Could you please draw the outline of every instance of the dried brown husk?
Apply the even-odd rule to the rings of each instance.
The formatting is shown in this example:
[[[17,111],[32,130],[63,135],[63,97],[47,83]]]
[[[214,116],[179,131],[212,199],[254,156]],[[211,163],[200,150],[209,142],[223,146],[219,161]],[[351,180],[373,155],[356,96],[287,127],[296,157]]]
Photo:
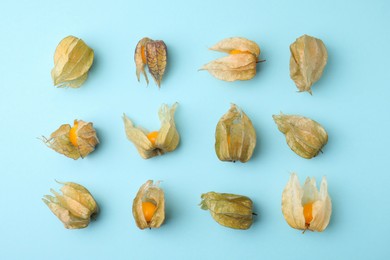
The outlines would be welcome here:
[[[307,178],[302,188],[301,186],[298,177],[295,173],[292,173],[290,179],[285,188],[282,194],[282,212],[287,223],[293,228],[303,230],[308,230],[321,232],[325,230],[330,221],[332,210],[332,206],[331,199],[328,193],[328,185],[325,175],[322,179],[319,192],[317,189],[315,178]],[[308,203],[312,203],[312,219],[310,223],[306,223],[304,212],[304,205]]]
[[[140,80],[140,75],[142,72],[148,85],[149,81],[147,75],[145,71],[145,65],[148,65],[149,71],[158,87],[160,87],[163,75],[164,75],[167,64],[167,48],[164,42],[160,40],[155,41],[146,37],[139,41],[136,47],[134,58],[136,65],[136,73],[138,81]]]
[[[201,195],[202,200],[200,205],[203,210],[209,210],[211,215],[215,221],[221,225],[235,229],[240,229],[244,230],[250,228],[253,222],[253,203],[249,197],[233,194],[223,193],[209,192]]]
[[[88,72],[92,65],[94,57],[94,51],[90,47],[86,45],[84,41],[80,39],[73,36],[68,36],[61,41],[57,47],[54,56],[54,67],[51,72],[52,78],[55,86],[60,87],[65,87],[78,88],[87,80]]]
[[[292,150],[297,154],[303,158],[310,159],[318,155],[321,150],[326,144],[328,140],[328,136],[326,131],[320,124],[313,120],[302,116],[294,115],[286,115],[281,113],[280,115],[273,115],[273,118],[279,129],[284,135],[285,133],[287,143]]]
[[[165,219],[165,202],[164,193],[162,189],[158,186],[160,182],[153,183],[153,180],[149,180],[141,186],[133,202],[132,212],[137,226],[141,229],[150,228],[159,228],[163,223]],[[143,213],[142,204],[144,202],[151,202],[156,206],[156,210],[150,222],[146,221]]]
[[[158,136],[154,144],[149,140],[147,136],[149,132],[145,129],[139,126],[135,126],[131,120],[124,113],[123,119],[125,127],[125,131],[128,139],[135,145],[138,151],[142,158],[147,159],[173,151],[176,149],[180,141],[180,137],[175,125],[174,116],[178,103],[174,103],[169,109],[169,106],[165,104],[162,105],[159,111],[159,117],[161,124],[160,130],[158,132]]]
[[[232,104],[229,110],[219,121],[216,128],[215,139],[216,137],[215,148],[216,154],[221,161],[234,161],[247,162],[251,158],[256,145],[256,133],[251,121],[241,109],[234,104]]]
[[[320,79],[321,76],[326,65],[328,56],[326,48],[324,44],[321,40],[307,35],[303,35],[290,45],[291,56],[290,61],[290,76],[294,81],[296,85],[300,92],[306,91],[312,94],[311,86]]]
[[[95,200],[91,194],[86,188],[81,185],[71,182],[64,182],[61,189],[62,195],[51,189],[51,191],[55,196],[45,195],[43,199],[44,202],[49,208],[59,219],[64,225],[68,229],[79,229],[84,228],[88,226],[92,218],[99,212],[99,208]]]
[[[228,53],[229,55],[213,61],[203,66],[200,70],[207,70],[210,74],[219,79],[225,81],[248,80],[253,78],[256,74],[256,67],[260,53],[260,49],[256,43],[247,39],[239,37],[233,37],[222,40],[209,49],[211,50]]]
[[[50,138],[43,137],[43,140],[47,146],[55,151],[68,157],[76,160],[80,158],[83,158],[95,150],[96,145],[99,144],[95,129],[93,127],[93,123],[89,122],[85,122],[81,120],[75,120],[74,125],[77,125],[77,128],[75,132],[77,143],[75,146],[71,141],[70,134],[72,127],[68,124],[61,125],[56,131],[51,134]]]

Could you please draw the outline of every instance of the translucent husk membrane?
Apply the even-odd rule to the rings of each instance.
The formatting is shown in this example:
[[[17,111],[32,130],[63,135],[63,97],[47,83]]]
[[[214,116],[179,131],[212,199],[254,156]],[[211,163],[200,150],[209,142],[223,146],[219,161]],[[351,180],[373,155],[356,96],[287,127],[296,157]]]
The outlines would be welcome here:
[[[239,195],[224,193],[209,192],[201,195],[201,203],[200,205],[203,210],[208,210],[215,221],[221,225],[235,229],[248,229],[252,225],[254,212],[253,214],[253,204],[251,199],[245,196]]]
[[[251,157],[256,145],[256,133],[251,121],[241,109],[234,104],[232,104],[229,110],[219,121],[216,128],[215,139],[216,137],[215,146],[215,150],[218,157],[221,161],[234,161],[247,162]]]
[[[157,137],[155,141],[151,141],[148,137],[149,131],[139,126],[135,126],[131,120],[125,114],[123,117],[125,127],[125,131],[128,139],[135,145],[138,151],[142,158],[146,159],[150,158],[170,152],[176,149],[179,143],[180,139],[178,131],[177,131],[174,119],[174,116],[178,103],[174,103],[170,109],[167,104],[162,105],[158,113],[160,118],[161,126],[157,134]]]
[[[280,115],[273,115],[273,118],[279,129],[285,135],[287,143],[292,150],[297,154],[303,158],[310,159],[318,155],[321,150],[326,144],[328,140],[328,136],[326,131],[320,124],[313,120],[308,118],[296,115],[286,115],[281,113]]]
[[[93,123],[89,122],[85,122],[81,120],[74,120],[74,127],[68,124],[61,125],[57,130],[50,135],[50,138],[42,137],[43,141],[47,146],[55,151],[68,157],[77,160],[75,159],[83,158],[95,150],[96,145],[99,144],[95,129],[93,127]]]
[[[149,81],[145,69],[146,65],[156,84],[160,87],[162,79],[166,69],[167,63],[167,47],[163,41],[159,40],[155,41],[149,38],[145,37],[139,41],[136,47],[134,57],[135,62],[136,66],[136,73],[138,81],[140,81],[140,74],[143,74],[148,85]]]
[[[58,45],[55,52],[54,57],[54,67],[51,72],[52,79],[55,86],[60,87],[66,87],[77,88],[81,86],[86,80],[90,69],[92,65],[94,57],[94,51],[90,47],[86,45],[84,41],[80,39],[73,36],[68,36],[61,41]]]
[[[256,43],[247,39],[240,37],[225,38],[209,49],[215,51],[228,53],[229,55],[215,60],[203,66],[200,70],[206,70],[216,78],[225,81],[248,80],[253,78],[256,74],[256,67],[260,53],[260,48]]]
[[[63,185],[61,189],[62,194],[59,193],[52,189],[51,190],[54,196],[49,195],[45,195],[42,200],[64,225],[68,229],[79,229],[84,228],[88,226],[92,218],[99,212],[99,208],[95,200],[91,194],[86,188],[81,185],[71,182],[59,183]]]
[[[159,182],[153,183],[153,180],[149,180],[141,186],[133,202],[132,212],[137,226],[141,229],[150,228],[159,228],[163,223],[165,219],[165,201],[164,194],[163,190],[159,186]],[[149,202],[153,203],[157,207],[150,221],[146,221],[143,210],[143,202]]]
[[[301,186],[298,177],[295,173],[291,173],[290,179],[285,188],[282,195],[282,211],[285,219],[292,228],[303,230],[308,230],[322,232],[329,224],[332,211],[332,206],[331,199],[328,193],[327,182],[325,175],[322,179],[319,192],[317,189],[315,178],[307,178],[302,188]],[[310,203],[310,208],[308,209],[312,212],[307,213],[305,208]],[[309,220],[305,215],[311,215]]]

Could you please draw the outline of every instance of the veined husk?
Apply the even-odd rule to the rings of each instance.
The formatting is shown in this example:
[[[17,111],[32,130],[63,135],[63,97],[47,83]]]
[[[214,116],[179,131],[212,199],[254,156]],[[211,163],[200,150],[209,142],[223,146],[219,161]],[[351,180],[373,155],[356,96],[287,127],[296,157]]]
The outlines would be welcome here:
[[[149,38],[145,37],[139,41],[136,47],[134,58],[136,65],[136,73],[138,81],[140,81],[140,75],[142,72],[148,85],[149,81],[147,75],[145,71],[145,65],[148,65],[149,71],[159,88],[166,68],[167,62],[167,48],[164,42],[160,40],[155,41]]]
[[[174,118],[174,114],[177,107],[178,103],[174,103],[170,109],[167,104],[162,105],[159,111],[159,116],[161,124],[161,128],[158,132],[158,136],[154,145],[147,137],[148,131],[139,126],[135,126],[131,120],[124,114],[123,119],[125,127],[126,134],[128,139],[135,145],[138,151],[142,158],[147,159],[170,152],[176,149],[179,143],[180,139],[179,134],[176,128]]]
[[[233,37],[222,40],[209,49],[211,50],[228,53],[230,55],[215,60],[203,66],[200,70],[207,70],[210,74],[219,79],[224,81],[247,80],[253,78],[256,74],[256,66],[260,53],[260,49],[256,43],[247,39],[239,37]]]
[[[215,139],[216,137],[215,148],[216,154],[221,161],[236,161],[247,162],[251,157],[256,145],[256,133],[251,121],[241,109],[234,104],[231,104],[231,108],[229,110],[219,121],[216,128]]]
[[[306,91],[312,94],[311,87],[315,82],[319,80],[322,75],[324,69],[326,65],[328,56],[326,48],[324,44],[321,40],[307,35],[303,35],[290,45],[291,58],[290,59],[290,76],[294,81],[296,85],[300,92]]]
[[[321,232],[326,229],[329,223],[332,211],[332,205],[330,196],[328,194],[326,177],[324,176],[321,182],[320,191],[317,190],[315,178],[307,178],[303,187],[300,186],[299,180],[296,174],[292,172],[290,179],[285,188],[282,195],[282,210],[284,217],[289,225],[295,229],[316,231]],[[304,210],[304,206],[308,203],[313,203],[312,210],[312,219],[310,223],[305,223]]]
[[[308,118],[296,115],[285,115],[281,113],[280,115],[273,115],[273,118],[279,129],[284,135],[285,133],[287,143],[292,150],[297,154],[303,158],[310,159],[318,155],[321,150],[326,144],[328,140],[328,136],[326,131],[320,124],[315,121]]]
[[[50,138],[43,137],[43,140],[46,145],[57,152],[75,160],[80,158],[83,158],[95,150],[96,145],[99,144],[95,129],[93,127],[93,123],[89,122],[85,122],[81,120],[75,120],[74,124],[78,126],[75,132],[76,135],[77,145],[73,144],[70,139],[70,134],[72,127],[68,124],[61,125],[56,131],[51,134]]]
[[[146,183],[141,186],[133,202],[132,212],[137,226],[141,229],[150,228],[159,228],[163,224],[165,217],[165,204],[164,193],[162,189],[158,186],[160,182],[156,182],[155,185],[152,180],[148,180]],[[144,202],[151,202],[156,206],[156,210],[150,222],[146,221],[143,213],[142,204]]]
[[[64,182],[61,189],[62,195],[58,193],[52,189],[50,190],[55,196],[45,195],[42,200],[64,225],[68,229],[79,229],[87,227],[90,222],[92,216],[92,218],[99,212],[99,208],[95,200],[91,194],[86,188],[81,185],[71,182]]]
[[[209,192],[201,195],[202,200],[200,205],[203,210],[209,210],[211,215],[215,221],[224,226],[236,229],[248,229],[252,225],[253,219],[253,203],[249,197],[233,194],[223,193]]]
[[[73,36],[68,36],[61,41],[58,45],[55,52],[54,57],[54,67],[51,72],[52,78],[55,86],[60,87],[65,87],[78,88],[84,83],[88,76],[88,72],[92,65],[94,57],[94,51],[90,47],[86,45],[84,41],[80,39]]]

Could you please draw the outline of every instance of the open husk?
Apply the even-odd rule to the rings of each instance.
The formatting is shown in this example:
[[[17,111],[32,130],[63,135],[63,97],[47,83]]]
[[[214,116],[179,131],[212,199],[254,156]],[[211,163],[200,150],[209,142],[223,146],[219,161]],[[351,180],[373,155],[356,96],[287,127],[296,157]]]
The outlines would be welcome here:
[[[256,145],[256,133],[251,121],[241,109],[234,104],[232,104],[229,110],[219,121],[216,128],[215,137],[215,150],[218,157],[221,161],[229,161],[236,162],[234,161],[247,162],[251,158]]]
[[[273,115],[273,118],[279,129],[285,135],[287,143],[292,150],[297,154],[303,158],[310,159],[318,155],[321,150],[326,144],[328,140],[328,136],[326,131],[320,124],[313,120],[308,118],[296,115],[286,115],[281,113],[280,115]]]
[[[54,196],[49,195],[45,195],[42,200],[64,225],[68,229],[79,229],[84,228],[88,226],[91,220],[98,212],[99,208],[95,200],[91,194],[86,188],[81,185],[71,182],[64,182],[61,189],[62,195],[52,189],[51,190]]]
[[[290,76],[295,83],[300,92],[306,91],[312,94],[311,86],[320,79],[321,76],[326,65],[328,56],[326,48],[324,44],[321,40],[307,35],[303,35],[290,45],[291,58],[290,59]]]
[[[164,194],[163,190],[159,186],[159,181],[154,184],[152,180],[148,180],[146,183],[141,186],[133,202],[132,210],[133,214],[137,227],[141,229],[150,228],[159,228],[163,223],[165,219],[165,203]],[[152,218],[149,222],[145,218],[143,210],[143,202],[149,202],[154,204],[156,208]]]
[[[82,40],[73,36],[68,36],[61,41],[58,45],[55,52],[54,57],[54,67],[51,72],[52,79],[55,86],[60,87],[66,87],[77,88],[81,86],[86,80],[90,69],[92,65],[94,57],[94,51]]]
[[[176,149],[179,143],[180,139],[178,131],[177,131],[174,119],[174,114],[176,110],[178,103],[174,103],[170,109],[167,104],[162,105],[159,111],[159,116],[161,124],[159,131],[151,132],[148,131],[139,126],[135,126],[131,120],[125,115],[123,117],[125,127],[125,131],[128,139],[135,145],[138,151],[142,158],[147,159],[170,152]],[[155,140],[149,137],[154,133],[158,136]]]
[[[308,230],[322,232],[329,224],[332,211],[332,206],[331,199],[328,193],[327,186],[327,181],[325,175],[322,179],[319,192],[317,189],[315,178],[307,178],[303,187],[300,186],[299,180],[296,174],[292,172],[290,179],[285,188],[282,195],[282,211],[285,219],[292,228],[303,230]]]
[[[136,73],[138,81],[140,81],[140,74],[143,74],[148,85],[149,81],[147,75],[145,71],[145,67],[147,64],[149,71],[158,87],[160,87],[163,75],[164,75],[167,64],[167,48],[164,42],[160,40],[155,41],[149,38],[145,37],[139,41],[136,47],[134,57],[135,62],[136,66]]]
[[[212,75],[218,79],[226,81],[247,80],[253,78],[256,74],[256,67],[260,53],[260,49],[256,43],[247,39],[240,37],[234,37],[230,38],[227,38],[219,42],[209,49],[211,50],[228,53],[230,55],[215,60],[203,66],[200,70],[207,70]]]
[[[253,222],[253,203],[249,197],[233,194],[223,193],[209,192],[201,195],[202,200],[200,205],[202,210],[208,210],[215,221],[224,226],[235,229],[249,229]]]
[[[85,122],[81,120],[74,120],[74,127],[68,124],[61,125],[56,131],[51,134],[50,138],[43,137],[42,139],[47,146],[55,151],[68,157],[77,160],[75,159],[83,158],[95,150],[96,145],[99,144],[95,129],[93,127],[93,123],[89,122]]]

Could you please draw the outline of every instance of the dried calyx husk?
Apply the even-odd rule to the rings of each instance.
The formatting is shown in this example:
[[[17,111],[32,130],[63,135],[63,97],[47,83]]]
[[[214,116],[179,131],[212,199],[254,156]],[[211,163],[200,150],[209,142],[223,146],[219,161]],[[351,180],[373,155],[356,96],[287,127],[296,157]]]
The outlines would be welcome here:
[[[217,222],[221,225],[235,229],[249,229],[253,222],[253,215],[257,215],[253,211],[253,203],[251,199],[245,196],[239,195],[224,193],[209,192],[201,195],[201,201],[200,205],[202,210],[209,210],[211,215],[214,219]]]
[[[148,180],[146,183],[141,186],[133,202],[132,210],[133,214],[136,224],[140,229],[151,228],[159,228],[163,224],[165,217],[165,203],[164,194],[163,190],[159,186],[159,181],[154,184],[152,180]]]
[[[245,38],[239,37],[225,38],[209,49],[211,50],[228,53],[229,55],[215,60],[203,66],[200,70],[207,70],[212,75],[218,79],[226,81],[247,80],[252,79],[256,74],[256,65],[259,61],[260,49],[258,45],[254,42]]]
[[[91,194],[86,188],[79,184],[71,182],[66,182],[64,183],[58,182],[63,185],[61,189],[62,195],[52,189],[51,190],[54,196],[49,195],[45,195],[42,200],[57,217],[64,224],[65,228],[70,229],[79,229],[87,227],[92,219],[96,216],[99,211],[99,208],[95,200]]]
[[[294,81],[296,85],[300,92],[306,91],[312,94],[311,87],[315,82],[319,80],[322,75],[324,69],[326,65],[328,56],[326,48],[324,44],[321,40],[307,35],[303,35],[290,45],[290,50],[291,54],[290,61],[290,76]]]
[[[134,57],[135,62],[136,66],[136,73],[138,81],[140,81],[140,74],[143,74],[148,85],[149,81],[145,69],[145,65],[148,65],[149,71],[159,88],[167,65],[167,48],[163,40],[158,40],[155,41],[149,38],[145,37],[139,41],[136,47]]]
[[[325,175],[322,179],[320,189],[318,192],[315,178],[307,178],[303,187],[301,187],[299,180],[296,174],[292,172],[290,179],[285,188],[282,195],[282,211],[285,219],[292,228],[299,229],[304,231],[308,230],[321,232],[326,229],[329,223],[332,211],[332,205],[330,196],[328,194],[327,181]]]
[[[231,108],[229,110],[219,121],[216,128],[215,139],[216,137],[215,146],[215,150],[218,157],[221,161],[236,161],[247,162],[251,157],[256,145],[256,133],[251,121],[241,109],[234,104],[231,104]]]
[[[96,133],[95,129],[93,127],[93,123],[89,122],[85,122],[81,120],[74,120],[74,124],[73,127],[68,124],[61,125],[56,131],[51,134],[50,138],[43,137],[42,138],[46,145],[57,152],[75,160],[77,159],[86,157],[89,154],[94,151],[96,146],[99,142]]]
[[[68,36],[61,41],[58,45],[55,52],[54,57],[54,67],[51,72],[51,75],[55,86],[60,87],[66,87],[77,88],[81,86],[86,80],[88,76],[88,72],[92,65],[94,57],[94,51],[82,40],[73,36]]]
[[[174,103],[169,109],[169,105],[163,104],[158,112],[161,124],[159,131],[150,132],[143,128],[139,126],[135,126],[131,120],[124,114],[123,119],[125,127],[125,131],[128,139],[135,145],[138,151],[142,158],[147,159],[170,152],[176,149],[179,143],[180,139],[178,131],[177,131],[174,119],[174,114],[176,110],[178,103]]]
[[[279,129],[284,135],[285,133],[287,143],[292,150],[297,154],[303,158],[310,159],[318,155],[321,150],[326,144],[328,140],[328,136],[326,131],[320,124],[313,120],[302,116],[294,115],[286,115],[281,113],[280,115],[273,115],[273,118]]]

